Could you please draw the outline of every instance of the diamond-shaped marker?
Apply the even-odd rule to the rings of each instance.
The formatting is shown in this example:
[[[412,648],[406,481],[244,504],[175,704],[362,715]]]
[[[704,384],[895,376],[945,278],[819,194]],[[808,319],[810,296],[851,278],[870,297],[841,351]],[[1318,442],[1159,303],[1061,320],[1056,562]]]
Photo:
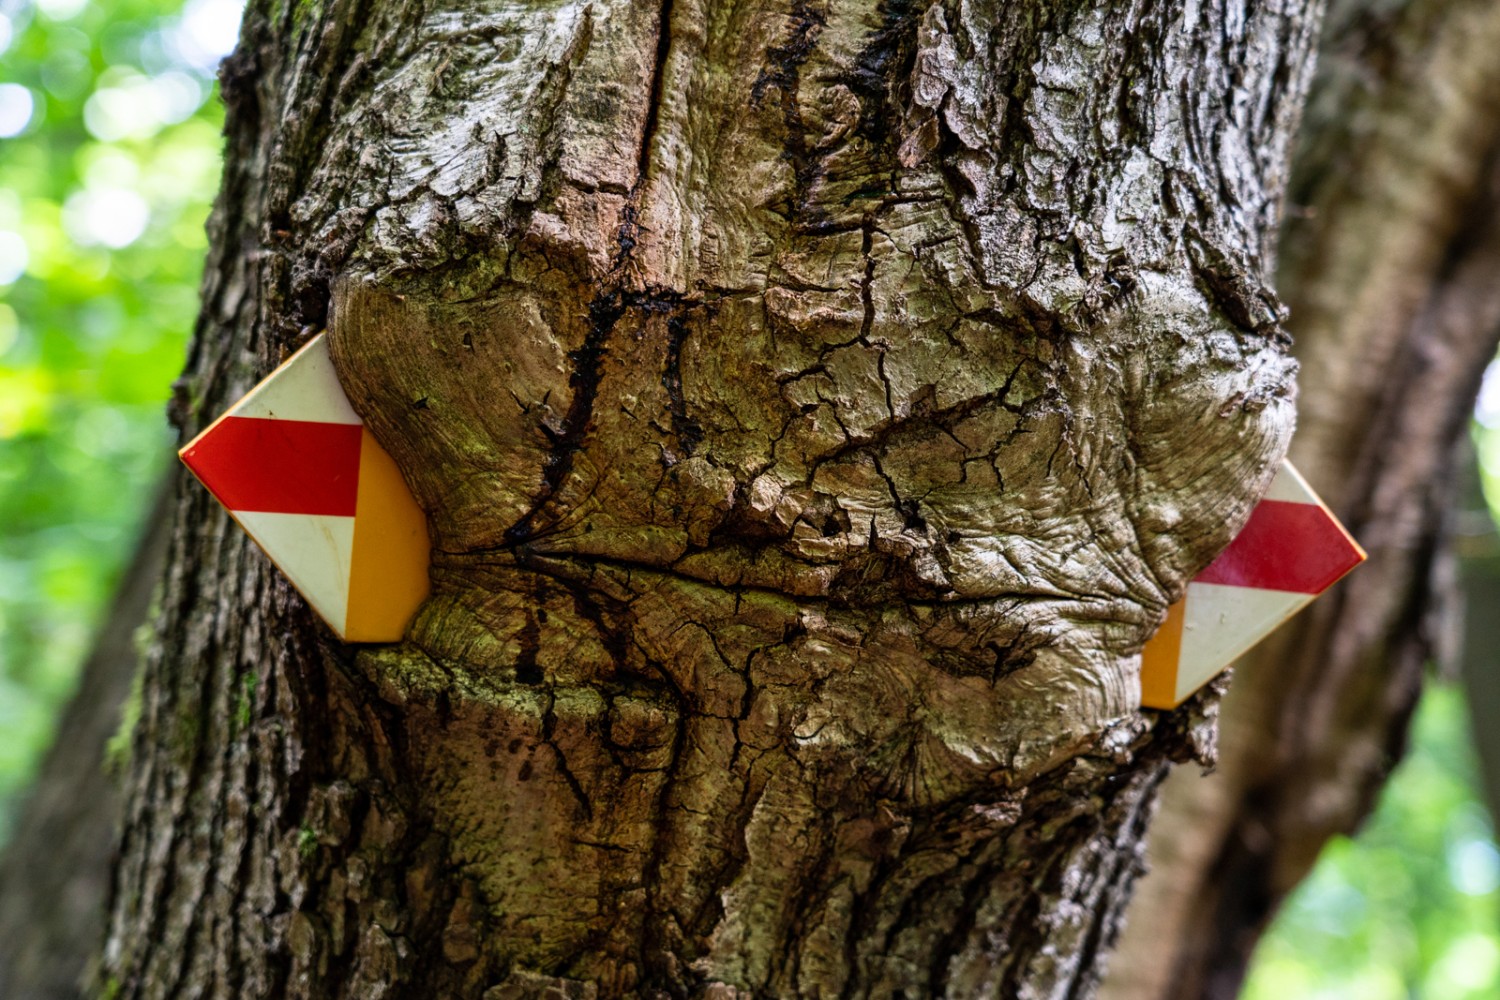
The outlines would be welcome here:
[[[1179,705],[1241,655],[1363,561],[1367,555],[1290,464],[1284,461],[1266,496],[1253,511],[1247,524],[1218,558],[1189,583],[1184,599],[1170,607],[1166,621],[1142,651],[1142,706],[1167,710]]]
[[[179,452],[182,461],[222,504],[341,638],[352,643],[397,641],[428,591],[429,541],[426,520],[391,458],[378,444],[351,407],[334,372],[325,335],[320,333]]]

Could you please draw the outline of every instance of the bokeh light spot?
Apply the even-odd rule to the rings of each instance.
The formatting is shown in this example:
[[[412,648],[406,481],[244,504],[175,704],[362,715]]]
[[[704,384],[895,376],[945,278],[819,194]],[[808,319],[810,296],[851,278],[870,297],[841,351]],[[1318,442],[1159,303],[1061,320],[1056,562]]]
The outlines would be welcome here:
[[[143,234],[150,217],[150,209],[145,200],[133,191],[120,188],[92,188],[76,192],[68,198],[63,207],[62,225],[72,241],[81,246],[103,246],[113,249],[120,249],[133,243]]]
[[[88,5],[88,0],[36,0],[36,6],[45,16],[54,21],[65,21],[70,20],[82,12]]]
[[[0,285],[8,285],[19,279],[25,272],[29,259],[29,249],[24,239],[20,234],[8,231],[0,231]]]
[[[1448,853],[1449,877],[1455,889],[1467,895],[1474,896],[1484,896],[1500,888],[1500,851],[1492,841],[1478,839],[1465,839],[1454,845]]]
[[[12,83],[0,84],[0,138],[9,138],[20,134],[32,120],[35,104],[31,91],[23,85]]]
[[[243,6],[240,0],[191,0],[184,8],[180,21],[169,37],[168,43],[179,60],[206,71],[211,70],[232,50],[237,42]]]
[[[168,71],[154,77],[147,77],[132,70],[116,67],[102,76],[101,81],[109,81],[89,97],[84,107],[84,123],[90,134],[105,142],[151,138],[166,125],[184,121],[200,107],[205,97],[204,87],[193,77],[180,71]]]

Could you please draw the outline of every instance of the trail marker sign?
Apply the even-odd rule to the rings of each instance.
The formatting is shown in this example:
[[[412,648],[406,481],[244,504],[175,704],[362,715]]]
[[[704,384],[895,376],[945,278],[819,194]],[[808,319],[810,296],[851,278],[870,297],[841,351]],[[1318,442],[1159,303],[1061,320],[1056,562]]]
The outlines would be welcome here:
[[[1185,597],[1170,608],[1165,623],[1142,651],[1142,706],[1167,710],[1179,705],[1241,655],[1363,561],[1367,555],[1290,464],[1284,461],[1268,492],[1232,543],[1188,585]]]
[[[428,592],[429,541],[426,520],[395,465],[355,413],[336,377],[325,335],[320,333],[180,451],[182,460],[344,641],[385,642],[400,640],[411,617]]]
[[[394,464],[351,407],[335,375],[325,334],[319,334],[182,449],[179,456],[343,640],[353,642],[396,642],[428,592],[429,540],[424,516]],[[1291,465],[1285,462],[1241,533],[1188,587],[1142,655],[1142,705],[1162,709],[1175,708],[1242,654],[1361,562],[1366,555]]]

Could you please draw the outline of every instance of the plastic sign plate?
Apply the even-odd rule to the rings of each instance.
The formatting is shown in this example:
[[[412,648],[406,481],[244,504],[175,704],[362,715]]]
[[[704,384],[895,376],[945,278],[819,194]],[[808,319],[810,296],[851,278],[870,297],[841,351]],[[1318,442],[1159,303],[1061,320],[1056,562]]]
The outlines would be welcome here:
[[[1367,555],[1289,463],[1283,462],[1266,496],[1253,511],[1247,525],[1215,561],[1190,582],[1184,599],[1170,607],[1165,623],[1142,651],[1142,706],[1166,710],[1178,706],[1241,655],[1363,561]]]
[[[378,444],[352,408],[337,379],[324,334],[319,334],[179,452],[181,459],[343,640],[351,642],[396,642],[428,592],[429,537],[425,518],[389,455]]]

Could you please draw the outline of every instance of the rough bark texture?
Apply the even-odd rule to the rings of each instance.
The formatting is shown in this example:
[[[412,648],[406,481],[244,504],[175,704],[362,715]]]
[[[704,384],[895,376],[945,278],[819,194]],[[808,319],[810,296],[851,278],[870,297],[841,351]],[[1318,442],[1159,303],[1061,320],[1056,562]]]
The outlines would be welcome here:
[[[1187,580],[1232,536],[1272,474],[1292,428],[1292,368],[1266,272],[1318,12],[1307,2],[832,2],[257,3],[224,76],[230,142],[200,325],[176,410],[184,435],[198,429],[280,355],[326,324],[345,387],[430,514],[434,593],[399,646],[338,646],[197,487],[181,490],[163,613],[147,666],[101,984],[111,997],[936,996],[1074,997],[1091,993],[1136,871],[1146,812],[1169,759],[1211,753],[1211,704],[1166,716],[1137,712],[1137,652]]]
[[[1500,337],[1500,62],[1500,7],[1480,0],[1415,0],[1393,4],[1346,4],[1333,8],[1291,195],[1295,210],[1282,243],[1281,288],[1290,305],[1302,372],[1301,416],[1291,456],[1370,552],[1370,563],[1242,663],[1225,708],[1220,769],[1208,781],[1186,772],[1171,779],[1150,849],[1154,870],[1135,903],[1143,917],[1112,961],[1108,998],[1228,998],[1236,995],[1254,944],[1277,906],[1308,871],[1328,837],[1356,829],[1401,753],[1425,664],[1442,657],[1445,632],[1438,619],[1453,576],[1444,543],[1453,507],[1455,445],[1465,429],[1480,376]]]

